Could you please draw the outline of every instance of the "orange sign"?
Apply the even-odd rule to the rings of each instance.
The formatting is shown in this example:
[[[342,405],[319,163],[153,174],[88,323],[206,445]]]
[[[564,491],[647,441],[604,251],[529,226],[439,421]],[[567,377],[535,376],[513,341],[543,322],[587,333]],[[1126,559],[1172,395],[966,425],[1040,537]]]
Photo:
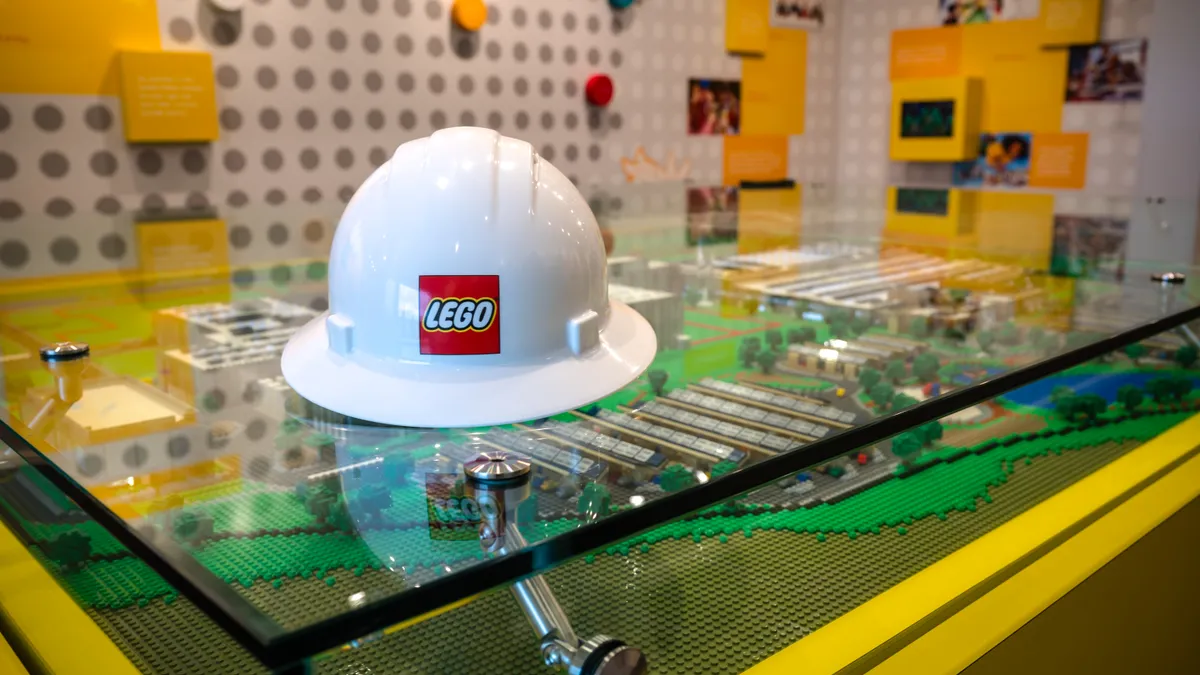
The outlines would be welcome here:
[[[962,52],[962,30],[957,27],[938,27],[934,28],[894,31],[892,35],[890,63],[890,76],[891,80],[917,78],[939,78],[959,75]]]
[[[1033,139],[1028,186],[1033,187],[1060,189],[1081,189],[1085,187],[1088,146],[1088,135],[1084,133],[1037,133]]]
[[[724,136],[723,181],[724,185],[737,186],[743,181],[772,181],[786,179],[788,168],[788,136]]]

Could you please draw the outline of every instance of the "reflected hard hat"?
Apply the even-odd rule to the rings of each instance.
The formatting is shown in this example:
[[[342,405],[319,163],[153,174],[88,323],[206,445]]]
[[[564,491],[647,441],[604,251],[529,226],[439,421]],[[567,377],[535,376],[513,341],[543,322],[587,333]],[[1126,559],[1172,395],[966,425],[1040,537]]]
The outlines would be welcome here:
[[[281,359],[284,378],[303,397],[330,410],[364,420],[406,426],[451,427],[490,425],[540,418],[589,403],[623,387],[639,375],[655,356],[656,340],[651,326],[634,310],[608,298],[606,255],[595,217],[574,184],[526,143],[483,128],[450,128],[404,144],[365,181],[348,204],[336,232],[329,261],[329,310],[302,328],[289,342]]]

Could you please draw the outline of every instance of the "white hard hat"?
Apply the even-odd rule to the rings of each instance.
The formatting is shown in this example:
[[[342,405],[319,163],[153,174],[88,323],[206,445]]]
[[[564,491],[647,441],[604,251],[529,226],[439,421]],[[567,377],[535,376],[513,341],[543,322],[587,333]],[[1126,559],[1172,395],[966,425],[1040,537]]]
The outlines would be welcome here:
[[[608,299],[606,258],[599,228],[587,203],[571,182],[528,144],[483,128],[453,128],[404,144],[365,181],[348,204],[335,235],[329,263],[329,310],[296,332],[282,355],[282,372],[289,385],[308,400],[339,413],[378,423],[428,427],[481,426],[540,418],[589,403],[626,386],[648,366],[656,352],[656,337],[648,322],[628,306]]]

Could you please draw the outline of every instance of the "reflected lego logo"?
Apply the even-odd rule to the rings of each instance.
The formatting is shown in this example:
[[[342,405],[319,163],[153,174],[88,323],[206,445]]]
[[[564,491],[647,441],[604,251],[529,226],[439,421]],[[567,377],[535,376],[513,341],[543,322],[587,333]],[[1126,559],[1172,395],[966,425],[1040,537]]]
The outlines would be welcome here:
[[[500,353],[500,325],[499,278],[495,275],[426,275],[419,278],[420,309],[420,353],[430,355],[472,355]]]

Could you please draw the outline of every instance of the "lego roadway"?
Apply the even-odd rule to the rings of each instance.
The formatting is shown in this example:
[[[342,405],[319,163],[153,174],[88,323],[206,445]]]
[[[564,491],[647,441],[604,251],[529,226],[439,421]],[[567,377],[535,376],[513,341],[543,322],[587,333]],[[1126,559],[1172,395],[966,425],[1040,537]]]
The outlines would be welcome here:
[[[581,634],[610,633],[644,649],[656,673],[738,673],[803,639],[1190,417],[1197,399],[1190,392],[1180,400],[1144,403],[1132,410],[1114,404],[1093,419],[1063,418],[1051,408],[993,400],[986,420],[946,425],[943,436],[902,464],[885,443],[763,487],[754,493],[582,556],[545,574]],[[584,499],[626,509],[634,497],[687,488],[692,473],[675,471],[681,458],[717,474],[737,458],[782,451],[873,415],[879,404],[860,405],[857,383],[812,371],[799,375],[746,367],[737,354],[742,341],[776,330],[811,327],[823,341],[828,327],[783,314],[729,317],[688,309],[685,328],[696,332],[688,350],[664,350],[651,368],[668,374],[658,393],[647,377],[582,411],[558,416],[537,431],[518,428],[489,437],[502,444],[513,433],[537,443],[536,509],[526,536],[535,541],[577,528]],[[306,496],[268,478],[244,478],[237,490],[189,499],[188,506],[142,523],[161,536],[182,537],[198,559],[239,593],[288,628],[344,612],[347,596],[389,594],[469,565],[482,555],[471,528],[434,539],[426,522],[409,521],[425,504],[424,486],[407,479],[389,482],[386,507],[354,525],[312,508]],[[211,673],[266,672],[174,589],[71,506],[35,473],[25,468],[0,486],[0,514],[136,668],[149,673],[187,672],[200,659]],[[512,596],[500,589],[315,662],[315,672],[544,673],[529,630]],[[933,338],[942,382],[981,373],[1003,361],[1033,359],[1017,344],[984,351]],[[553,454],[569,450],[604,465],[644,476],[637,482],[615,480],[602,490],[580,489]],[[1119,358],[1081,368],[1083,374],[1162,374],[1169,364]],[[439,433],[403,443],[417,466],[461,440],[453,433]],[[895,378],[896,390],[918,385],[907,369]],[[275,445],[288,446],[296,430],[284,424]],[[305,436],[301,441],[318,458],[322,440]],[[382,450],[373,446],[345,450],[366,457]],[[661,434],[688,433],[686,446]],[[184,523],[205,522],[205,529],[184,529]],[[576,434],[582,419],[589,434]]]

